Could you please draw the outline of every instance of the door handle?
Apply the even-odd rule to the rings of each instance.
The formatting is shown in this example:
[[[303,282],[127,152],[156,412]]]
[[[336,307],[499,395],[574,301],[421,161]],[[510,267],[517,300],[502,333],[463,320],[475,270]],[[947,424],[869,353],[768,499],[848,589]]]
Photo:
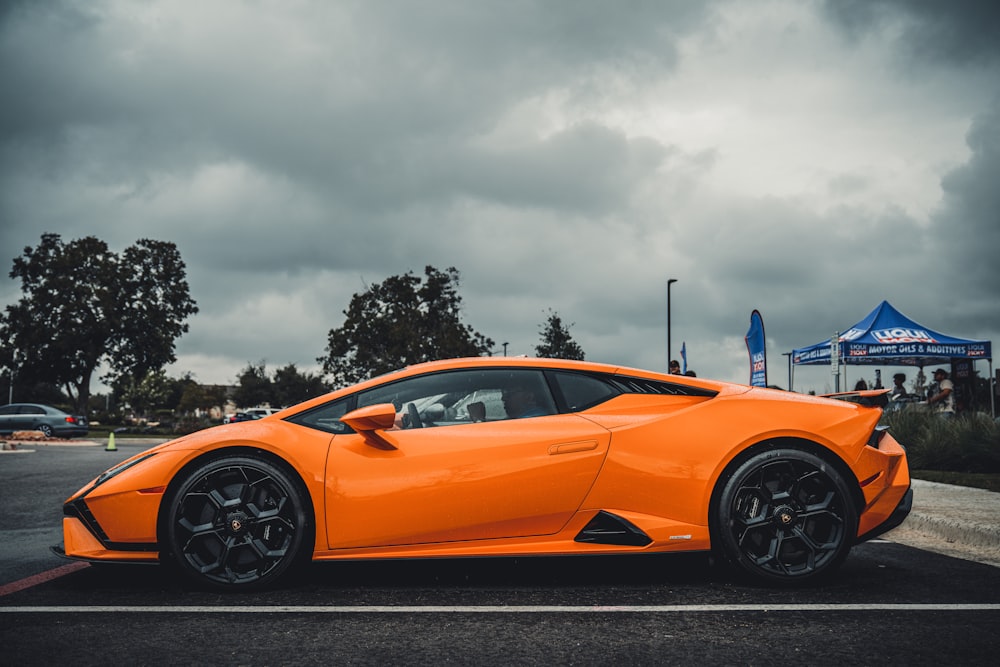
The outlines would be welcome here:
[[[548,449],[548,453],[552,455],[572,453],[589,451],[597,449],[599,443],[596,441],[577,441],[579,442],[566,443],[551,445]]]

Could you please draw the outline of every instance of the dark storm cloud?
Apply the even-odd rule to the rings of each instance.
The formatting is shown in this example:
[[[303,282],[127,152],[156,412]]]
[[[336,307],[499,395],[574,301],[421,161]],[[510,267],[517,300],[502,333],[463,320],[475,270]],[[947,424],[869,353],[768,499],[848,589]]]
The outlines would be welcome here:
[[[1000,58],[1000,3],[990,0],[827,0],[825,6],[830,15],[852,34],[861,35],[895,22],[901,22],[898,45],[908,57],[925,62],[939,62],[950,65],[983,65]]]
[[[3,77],[14,91],[0,118],[7,137],[3,157],[6,173],[75,181],[82,188],[113,184],[120,198],[154,198],[173,174],[188,179],[193,167],[235,160],[250,166],[263,178],[293,181],[289,197],[321,197],[331,210],[328,219],[313,221],[317,225],[377,227],[379,216],[416,203],[468,196],[494,198],[513,204],[608,208],[656,159],[656,146],[632,151],[620,134],[594,126],[578,128],[516,148],[489,149],[471,143],[494,128],[498,118],[524,99],[564,81],[577,81],[572,94],[587,98],[600,94],[587,86],[588,78],[612,73],[628,78],[674,65],[674,33],[696,21],[704,11],[681,1],[665,12],[661,3],[641,3],[623,11],[602,3],[579,3],[571,13],[545,3],[517,2],[471,11],[465,3],[448,3],[434,11],[409,3],[319,3],[312,6],[319,28],[301,24],[283,25],[280,18],[236,32],[226,32],[231,9],[208,7],[197,30],[156,16],[129,19],[111,12],[110,6],[49,5],[14,12],[4,26]],[[278,220],[257,219],[251,214],[242,219],[243,226],[271,236]],[[209,231],[206,241],[221,249],[222,231],[211,233],[212,219],[196,223]],[[220,31],[218,40],[198,39],[214,23]],[[284,46],[282,28],[292,30],[293,49]],[[50,45],[38,59],[36,44]]]
[[[930,326],[944,308],[966,308],[967,335],[1000,330],[983,310],[996,293],[995,272],[953,271],[993,243],[996,111],[981,108],[997,86],[995,48],[985,29],[996,13],[986,5],[830,2],[822,13],[812,3],[535,1],[321,2],[108,1],[0,4],[0,260],[5,264],[47,230],[72,238],[94,234],[119,251],[143,236],[177,242],[201,310],[179,343],[180,366],[207,381],[229,381],[247,361],[310,366],[354,293],[395,273],[457,266],[468,324],[520,354],[530,354],[549,307],[567,320],[590,358],[638,366],[664,366],[665,278],[674,277],[673,339],[684,341],[703,374],[741,379],[747,353],[742,341],[751,309],[763,310],[773,354],[817,340],[856,321],[884,297]],[[939,260],[947,277],[942,288],[926,279]],[[2,303],[17,299],[17,286],[0,282]]]
[[[934,215],[936,247],[940,249],[935,258],[935,267],[928,270],[928,279],[932,280],[940,265],[949,265],[956,269],[948,287],[958,297],[948,303],[948,310],[954,317],[967,326],[977,323],[1000,328],[1000,309],[997,304],[1000,293],[1000,262],[997,255],[1000,250],[1000,190],[997,186],[1000,172],[1000,97],[994,105],[975,119],[967,136],[967,142],[972,154],[966,163],[945,175],[942,182],[944,194],[941,209]]]

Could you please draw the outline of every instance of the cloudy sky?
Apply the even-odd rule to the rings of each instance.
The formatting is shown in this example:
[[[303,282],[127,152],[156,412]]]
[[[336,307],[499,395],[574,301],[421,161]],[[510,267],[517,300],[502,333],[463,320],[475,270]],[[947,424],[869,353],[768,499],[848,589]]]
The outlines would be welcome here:
[[[666,283],[671,277],[673,356],[685,341],[690,365],[701,376],[746,382],[750,371],[744,339],[753,308],[764,315],[771,381],[787,386],[786,353],[848,328],[884,299],[928,327],[963,337],[1000,341],[1000,4],[993,0],[668,1],[246,0],[35,2],[6,0],[0,7],[0,307],[20,299],[20,284],[7,276],[12,260],[50,231],[68,240],[95,235],[119,252],[142,237],[177,243],[199,311],[178,343],[178,363],[167,370],[209,383],[231,383],[249,361],[316,371],[330,329],[341,326],[351,295],[384,278],[429,266],[460,269],[465,322],[516,354],[532,354],[549,309],[559,313],[591,360],[663,370],[666,366]],[[832,378],[827,368],[796,369],[796,389],[829,390]]]

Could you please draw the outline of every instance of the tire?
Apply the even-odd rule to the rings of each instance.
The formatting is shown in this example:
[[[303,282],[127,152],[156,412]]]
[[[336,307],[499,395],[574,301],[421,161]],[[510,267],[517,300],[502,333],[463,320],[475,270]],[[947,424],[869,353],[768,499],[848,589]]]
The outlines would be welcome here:
[[[794,585],[814,582],[828,576],[840,566],[848,554],[857,534],[857,512],[843,476],[832,466],[818,456],[796,449],[784,448],[758,453],[740,464],[722,480],[713,525],[713,543],[725,560],[739,572],[760,583]]]
[[[47,424],[39,424],[35,429],[39,431],[47,438],[53,437],[53,430],[51,426]]]
[[[170,493],[165,503],[161,537],[167,558],[185,575],[197,583],[215,588],[248,590],[271,585],[305,555],[311,532],[303,492],[288,472],[265,459],[252,456],[227,456],[209,461],[189,471]]]

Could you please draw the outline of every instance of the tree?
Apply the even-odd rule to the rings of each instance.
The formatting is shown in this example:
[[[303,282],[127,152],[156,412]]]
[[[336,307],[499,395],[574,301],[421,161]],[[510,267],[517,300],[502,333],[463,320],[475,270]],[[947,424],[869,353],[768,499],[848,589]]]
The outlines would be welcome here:
[[[550,309],[548,318],[541,331],[541,343],[535,348],[537,356],[562,359],[583,360],[585,356],[583,350],[572,338],[569,332],[569,327],[574,325],[564,326],[558,314]]]
[[[177,398],[174,408],[182,414],[191,414],[199,410],[208,410],[215,405],[222,405],[222,401],[216,401],[207,388],[196,381],[192,373],[188,372],[174,380],[174,394]]]
[[[248,363],[247,367],[242,370],[237,379],[238,385],[232,398],[238,407],[251,407],[266,404],[270,405],[274,403],[274,393],[271,381],[267,374],[266,363],[262,360],[258,364]]]
[[[145,417],[157,409],[169,409],[174,407],[179,399],[175,387],[176,383],[161,369],[147,373],[136,382],[134,375],[125,375],[118,378],[113,384],[114,393],[122,402],[127,403],[136,417]]]
[[[190,298],[183,264],[173,244],[142,239],[119,258],[104,242],[92,236],[64,243],[58,234],[45,233],[36,248],[25,247],[23,256],[14,259],[10,277],[21,280],[23,296],[19,302],[8,306],[0,319],[0,343],[5,351],[0,362],[18,377],[62,386],[78,410],[86,409],[93,372],[103,360],[108,363],[113,381],[129,376],[134,387],[148,376],[174,360],[174,340],[187,329],[184,319],[198,310]]]
[[[461,297],[458,293],[459,271],[452,267],[443,272],[427,265],[423,279],[410,273],[387,278],[383,283],[371,285],[366,292],[353,295],[342,327],[330,330],[326,356],[318,358],[324,372],[332,376],[335,385],[345,385],[412,364],[436,359],[483,355],[493,348],[494,342],[460,321]]]
[[[185,321],[188,316],[197,313],[197,306],[190,298],[188,285],[185,279],[185,266],[175,245],[171,243],[141,238],[135,245],[125,249],[121,259],[118,325],[118,334],[112,342],[111,364],[114,375],[128,375],[138,379],[175,361],[174,341],[189,330]]]
[[[272,383],[275,406],[288,407],[327,392],[328,388],[323,381],[321,376],[310,373],[302,373],[297,369],[295,364],[289,364],[283,368],[277,369],[274,373]]]

